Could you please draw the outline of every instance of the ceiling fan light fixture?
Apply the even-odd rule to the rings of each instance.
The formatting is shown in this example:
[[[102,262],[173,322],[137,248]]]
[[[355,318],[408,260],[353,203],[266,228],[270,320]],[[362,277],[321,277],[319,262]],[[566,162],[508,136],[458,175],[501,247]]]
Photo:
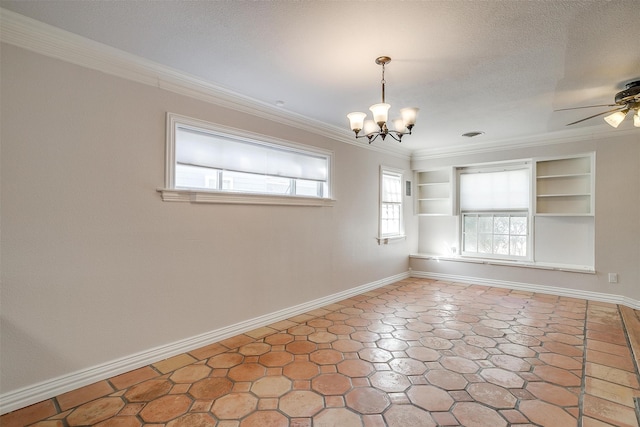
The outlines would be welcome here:
[[[374,61],[382,67],[382,81],[381,79],[382,98],[381,103],[375,104],[369,108],[373,115],[373,120],[366,120],[366,113],[354,112],[347,114],[350,124],[350,128],[355,134],[355,138],[360,138],[367,137],[370,145],[379,135],[383,140],[389,135],[398,142],[401,142],[402,136],[410,134],[416,122],[417,114],[419,109],[414,107],[408,108],[404,108],[400,110],[401,118],[393,121],[393,129],[389,129],[388,122],[388,112],[392,105],[385,103],[385,65],[391,61],[391,57],[381,56]],[[363,134],[359,133],[364,130]]]
[[[615,94],[615,104],[592,105],[588,106],[558,109],[554,111],[561,111],[597,107],[617,107],[612,110],[601,112],[573,122],[566,125],[568,126],[580,123],[593,118],[605,115],[604,120],[612,127],[617,128],[627,115],[634,114],[634,126],[640,127],[640,118],[636,119],[640,105],[640,79],[626,84],[626,89]]]
[[[625,109],[620,111],[614,112],[614,113],[604,117],[604,120],[611,126],[615,128],[617,128],[622,122],[625,118],[629,110]]]
[[[634,126],[636,127],[640,127],[640,109],[638,110],[636,110],[636,112],[633,117],[634,122]]]

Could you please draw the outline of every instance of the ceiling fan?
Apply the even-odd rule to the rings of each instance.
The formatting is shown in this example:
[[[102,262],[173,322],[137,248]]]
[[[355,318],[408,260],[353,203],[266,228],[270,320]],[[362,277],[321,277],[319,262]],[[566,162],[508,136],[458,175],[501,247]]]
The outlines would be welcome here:
[[[593,115],[565,125],[568,126],[572,125],[606,114],[610,114],[603,119],[612,127],[617,128],[627,115],[628,113],[632,112],[635,127],[640,127],[640,79],[626,84],[626,89],[617,93],[614,99],[615,104],[608,104],[579,107],[560,109],[554,111],[562,111],[586,108],[601,107],[616,107],[616,108]]]

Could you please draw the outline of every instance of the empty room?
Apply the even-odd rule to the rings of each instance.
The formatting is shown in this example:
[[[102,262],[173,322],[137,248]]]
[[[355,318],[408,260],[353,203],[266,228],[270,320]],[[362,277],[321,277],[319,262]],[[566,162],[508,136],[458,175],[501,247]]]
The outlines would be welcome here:
[[[640,426],[640,53],[636,43],[640,9],[636,0],[464,1],[132,1],[0,0],[0,426],[339,427],[524,426],[581,427]]]

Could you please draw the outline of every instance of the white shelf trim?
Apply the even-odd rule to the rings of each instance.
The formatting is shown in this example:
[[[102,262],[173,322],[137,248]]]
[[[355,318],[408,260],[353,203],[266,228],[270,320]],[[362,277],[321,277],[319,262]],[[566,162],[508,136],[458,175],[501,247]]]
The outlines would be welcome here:
[[[541,198],[544,197],[589,197],[592,195],[589,193],[567,193],[563,194],[537,194],[537,197]]]

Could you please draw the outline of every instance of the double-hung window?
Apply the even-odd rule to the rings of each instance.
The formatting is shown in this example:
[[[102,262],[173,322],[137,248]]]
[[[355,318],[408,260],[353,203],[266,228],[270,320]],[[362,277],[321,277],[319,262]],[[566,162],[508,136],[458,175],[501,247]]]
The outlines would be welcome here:
[[[379,237],[384,239],[404,236],[403,221],[403,196],[402,192],[403,172],[400,170],[388,168],[383,166],[380,170],[380,214]]]
[[[239,131],[169,113],[168,117],[167,166],[167,189],[168,199],[173,200],[180,199],[180,195],[188,194],[187,200],[229,203],[301,204],[320,205],[331,199],[331,152]]]
[[[468,256],[517,260],[531,260],[530,216],[531,195],[530,164],[508,166],[458,169],[459,195],[461,250],[463,256]]]

